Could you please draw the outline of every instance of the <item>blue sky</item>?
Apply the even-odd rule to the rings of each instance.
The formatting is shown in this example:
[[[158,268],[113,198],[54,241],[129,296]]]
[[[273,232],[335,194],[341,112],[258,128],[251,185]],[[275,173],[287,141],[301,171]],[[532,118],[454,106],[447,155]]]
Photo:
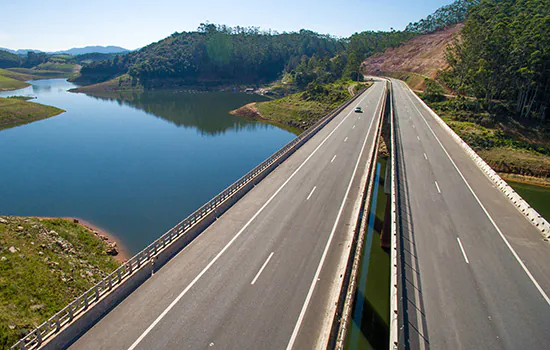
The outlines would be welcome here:
[[[72,0],[1,0],[2,20],[0,24],[0,46],[12,49],[33,49],[52,51],[91,45],[114,45],[134,49],[159,40],[175,32],[195,30],[201,22],[209,22],[218,24],[252,26],[280,31],[295,31],[303,28],[326,34],[344,37],[365,30],[376,30],[403,29],[409,22],[418,20],[453,0],[423,0],[419,1],[395,0],[350,0],[346,1],[330,0],[195,0],[94,0],[90,1]]]

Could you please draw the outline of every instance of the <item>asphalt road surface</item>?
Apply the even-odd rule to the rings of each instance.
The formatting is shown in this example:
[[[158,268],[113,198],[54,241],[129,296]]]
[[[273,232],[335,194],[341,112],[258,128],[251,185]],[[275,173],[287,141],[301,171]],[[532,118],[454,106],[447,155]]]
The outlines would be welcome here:
[[[352,210],[357,201],[361,177],[364,173],[372,150],[385,83],[376,83],[244,197],[158,272],[109,313],[72,345],[72,349],[256,349],[314,348],[328,336],[326,326],[339,280],[338,267],[349,248]],[[354,113],[355,106],[361,106],[365,113]]]
[[[399,209],[401,216],[403,251],[406,263],[405,268],[408,328],[411,349],[549,349],[550,343],[550,246],[539,233],[493,184],[439,124],[402,81],[393,80],[398,144]]]

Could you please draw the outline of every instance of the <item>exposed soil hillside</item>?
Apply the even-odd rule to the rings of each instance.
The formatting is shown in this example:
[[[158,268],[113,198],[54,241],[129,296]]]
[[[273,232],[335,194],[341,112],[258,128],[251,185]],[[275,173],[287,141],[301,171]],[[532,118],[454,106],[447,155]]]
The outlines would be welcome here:
[[[462,23],[434,33],[418,36],[410,40],[395,48],[391,48],[367,58],[361,65],[363,71],[368,75],[389,75],[406,80],[412,88],[422,89],[422,85],[424,81],[423,77],[434,79],[438,70],[446,68],[445,53],[446,48],[452,41],[462,27]]]

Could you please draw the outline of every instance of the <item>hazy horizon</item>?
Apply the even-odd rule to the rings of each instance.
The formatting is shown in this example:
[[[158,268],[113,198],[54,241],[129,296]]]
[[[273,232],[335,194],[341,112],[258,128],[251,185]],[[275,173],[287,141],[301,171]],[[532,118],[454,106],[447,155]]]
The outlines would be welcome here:
[[[425,0],[412,7],[408,0],[392,0],[381,3],[371,0],[351,0],[344,3],[337,3],[329,0],[311,1],[299,1],[283,0],[273,3],[245,0],[234,3],[218,0],[199,2],[165,0],[152,3],[144,0],[97,1],[93,3],[83,3],[64,0],[55,0],[48,3],[34,0],[23,2],[14,2],[3,4],[4,13],[25,13],[25,26],[21,26],[21,16],[6,16],[0,28],[0,47],[16,50],[38,50],[46,52],[53,52],[88,46],[117,46],[130,50],[134,50],[163,39],[175,32],[193,31],[202,23],[224,24],[229,26],[258,27],[263,30],[273,30],[279,32],[293,32],[305,29],[338,37],[348,37],[354,33],[369,30],[402,30],[409,23],[420,19],[453,0]],[[61,18],[62,20],[55,21],[51,18]]]

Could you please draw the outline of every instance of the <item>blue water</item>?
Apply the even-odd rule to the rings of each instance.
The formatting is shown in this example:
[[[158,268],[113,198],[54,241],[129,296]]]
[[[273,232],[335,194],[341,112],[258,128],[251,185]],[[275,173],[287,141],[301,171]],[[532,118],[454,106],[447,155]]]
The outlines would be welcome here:
[[[75,85],[60,79],[32,81],[32,86],[16,91],[0,93],[0,96],[23,95],[38,97],[33,101],[65,109],[66,113],[30,124],[0,131],[0,215],[58,216],[82,218],[117,236],[132,254],[137,252],[270,155],[294,137],[292,133],[271,125],[230,116],[227,111],[262,98],[258,96],[236,93],[189,93],[173,91],[163,91],[98,98],[66,92]]]

